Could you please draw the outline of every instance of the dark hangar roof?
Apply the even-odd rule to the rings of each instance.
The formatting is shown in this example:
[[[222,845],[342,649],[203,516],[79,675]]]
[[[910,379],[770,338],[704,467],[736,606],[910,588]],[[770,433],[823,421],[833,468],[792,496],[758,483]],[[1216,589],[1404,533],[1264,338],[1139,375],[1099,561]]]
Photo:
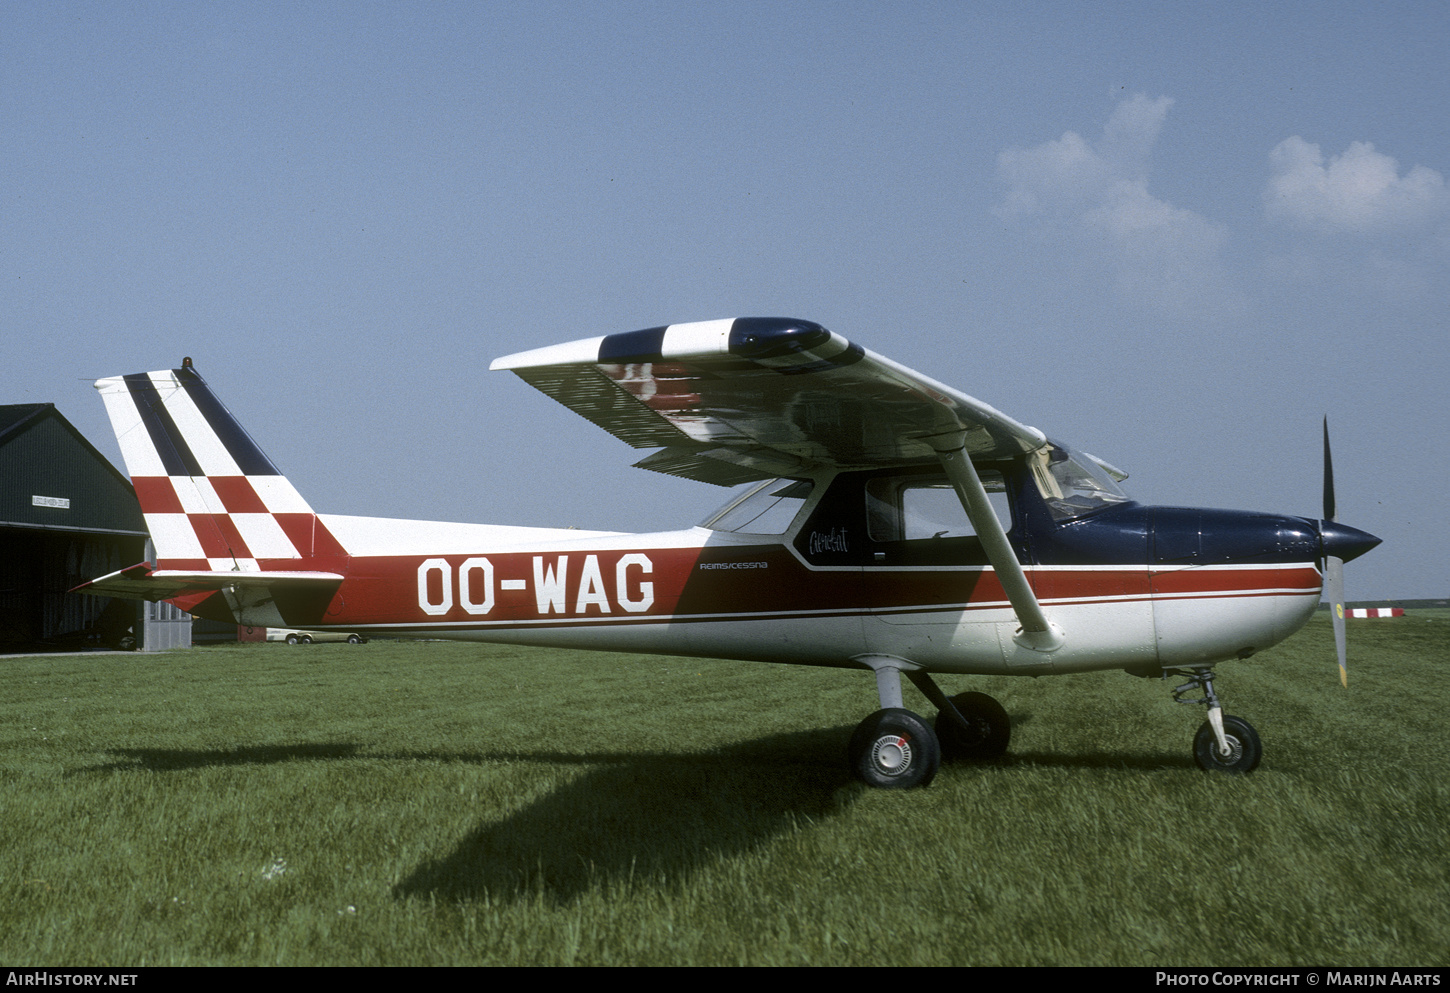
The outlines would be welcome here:
[[[40,528],[73,531],[96,531],[145,535],[146,527],[130,482],[49,403],[0,405],[0,527]]]

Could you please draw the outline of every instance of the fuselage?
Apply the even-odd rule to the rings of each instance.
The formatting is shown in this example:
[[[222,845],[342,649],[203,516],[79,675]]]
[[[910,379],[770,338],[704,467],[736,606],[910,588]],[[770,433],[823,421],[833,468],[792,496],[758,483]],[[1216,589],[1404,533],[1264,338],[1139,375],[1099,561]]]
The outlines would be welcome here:
[[[1058,491],[1048,492],[1020,460],[981,467],[993,484],[997,514],[1043,608],[1065,634],[1062,647],[1043,653],[1016,644],[1017,619],[975,535],[934,467],[831,473],[807,480],[771,480],[699,527],[651,534],[506,528],[318,516],[347,554],[333,595],[267,604],[242,622],[308,628],[354,630],[376,636],[427,637],[841,666],[867,655],[899,657],[937,672],[1033,674],[1117,668],[1143,673],[1252,655],[1298,631],[1317,607],[1322,581],[1319,521],[1245,512],[1149,507],[1116,497],[1075,506]]]

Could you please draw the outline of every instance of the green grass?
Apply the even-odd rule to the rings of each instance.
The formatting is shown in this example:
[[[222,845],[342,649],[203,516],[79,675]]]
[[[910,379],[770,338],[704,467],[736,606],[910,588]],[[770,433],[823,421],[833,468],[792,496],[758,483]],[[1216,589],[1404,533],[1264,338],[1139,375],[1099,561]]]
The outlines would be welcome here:
[[[877,706],[870,674],[753,664],[430,643],[321,646],[241,645],[150,655],[22,658],[0,662],[0,960],[28,965],[319,964],[1249,964],[1438,965],[1450,950],[1450,790],[1444,741],[1450,611],[1422,611],[1401,620],[1351,622],[1350,689],[1339,687],[1327,617],[1279,648],[1224,667],[1217,686],[1229,710],[1256,724],[1266,746],[1263,766],[1249,777],[1206,776],[1193,765],[1189,747],[1203,710],[1174,705],[1163,683],[1112,672],[1038,680],[944,678],[949,693],[972,687],[998,695],[1015,721],[1012,751],[998,764],[946,766],[926,791],[871,791],[850,780],[843,755],[853,725]],[[906,705],[931,713],[908,687]]]

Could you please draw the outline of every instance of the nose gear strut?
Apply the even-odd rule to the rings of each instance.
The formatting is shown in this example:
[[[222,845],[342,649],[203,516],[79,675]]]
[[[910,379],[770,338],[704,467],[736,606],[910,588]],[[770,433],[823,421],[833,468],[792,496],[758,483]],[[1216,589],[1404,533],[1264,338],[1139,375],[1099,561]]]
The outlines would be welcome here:
[[[1203,770],[1247,773],[1257,767],[1262,755],[1262,747],[1256,730],[1246,720],[1225,714],[1213,686],[1215,675],[1211,666],[1163,669],[1163,678],[1182,677],[1188,680],[1171,690],[1175,702],[1186,704],[1202,704],[1208,707],[1207,719],[1195,735],[1194,752],[1197,763]],[[1191,695],[1200,692],[1202,697]]]

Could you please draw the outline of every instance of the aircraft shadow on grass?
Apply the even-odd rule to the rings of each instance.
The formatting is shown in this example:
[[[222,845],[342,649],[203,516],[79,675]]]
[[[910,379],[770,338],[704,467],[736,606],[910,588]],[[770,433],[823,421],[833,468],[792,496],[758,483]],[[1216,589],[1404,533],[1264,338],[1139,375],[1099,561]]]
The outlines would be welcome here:
[[[290,761],[309,761],[354,758],[364,747],[356,743],[333,743],[241,746],[233,748],[199,749],[168,749],[124,748],[108,749],[106,754],[116,757],[115,761],[74,770],[67,775],[76,775],[101,772],[122,772],[140,769],[157,772],[165,772],[244,765],[267,765]]]
[[[351,742],[250,746],[228,749],[113,749],[115,761],[71,773],[122,772],[140,769],[156,772],[301,761],[376,760],[459,762],[484,765],[502,762],[590,768],[502,819],[483,824],[461,840],[449,854],[422,862],[393,888],[398,898],[430,898],[452,903],[482,900],[572,902],[593,889],[676,886],[694,873],[729,856],[753,849],[805,823],[838,815],[864,793],[842,758],[852,727],[842,726],[765,736],[706,753],[568,753],[549,751],[380,753]],[[1023,766],[1152,770],[1182,768],[1192,763],[1168,752],[1083,755],[1028,751],[1010,754],[990,764],[1002,769]]]
[[[396,896],[455,902],[540,900],[565,905],[592,891],[634,887],[669,888],[711,865],[760,846],[803,825],[838,815],[866,793],[843,760],[852,726],[766,736],[700,755],[631,755],[627,756],[518,754],[516,760],[591,764],[597,767],[500,820],[477,827],[447,855],[422,863],[395,887]],[[1167,753],[1084,756],[1040,753],[1004,757],[988,766],[1028,765],[1143,769],[1188,768],[1192,761]]]
[[[552,903],[567,904],[590,890],[632,886],[669,887],[729,855],[751,850],[800,824],[838,814],[859,791],[841,759],[850,728],[832,728],[769,736],[704,754],[558,755],[518,753],[515,761],[583,763],[593,767],[500,820],[482,824],[461,840],[450,854],[423,862],[395,886],[395,895],[458,902],[484,899],[514,901],[541,898]]]

